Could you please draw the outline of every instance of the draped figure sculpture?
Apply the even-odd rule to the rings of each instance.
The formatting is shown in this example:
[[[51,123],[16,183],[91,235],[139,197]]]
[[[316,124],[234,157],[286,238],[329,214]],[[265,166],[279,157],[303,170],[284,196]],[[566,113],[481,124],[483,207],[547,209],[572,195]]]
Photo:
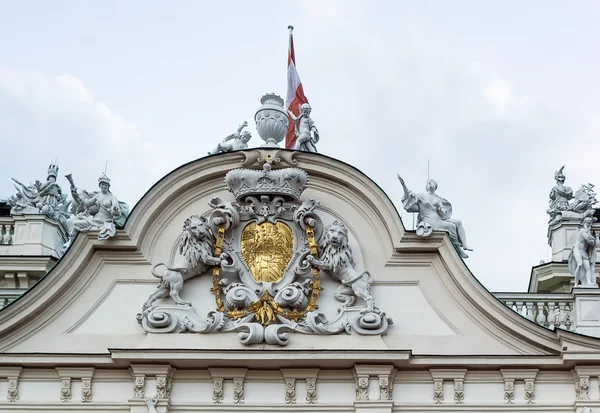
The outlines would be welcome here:
[[[417,235],[424,236],[430,235],[433,230],[444,231],[448,233],[452,242],[460,256],[468,259],[468,255],[463,251],[472,251],[467,243],[465,230],[461,221],[451,217],[452,213],[452,205],[445,199],[435,193],[438,186],[436,182],[432,179],[428,180],[425,187],[427,192],[418,194],[409,190],[401,177],[397,175],[405,193],[402,199],[403,207],[408,212],[414,212],[418,213],[418,220]]]
[[[77,232],[86,232],[94,230],[98,230],[98,240],[105,240],[112,237],[116,234],[116,224],[122,224],[126,217],[129,209],[127,204],[118,201],[115,195],[110,192],[110,179],[103,173],[98,179],[98,184],[101,191],[89,193],[87,191],[78,189],[74,184],[71,175],[66,175],[71,184],[71,193],[75,204],[74,215],[67,220],[70,238],[65,247],[71,243]]]
[[[598,245],[600,245],[600,240],[592,230],[593,216],[588,213],[584,218],[582,224],[582,228],[578,231],[574,245],[568,258],[568,265],[569,271],[575,278],[575,287],[581,284],[579,287],[590,288],[599,288],[596,279],[595,272],[596,250]]]

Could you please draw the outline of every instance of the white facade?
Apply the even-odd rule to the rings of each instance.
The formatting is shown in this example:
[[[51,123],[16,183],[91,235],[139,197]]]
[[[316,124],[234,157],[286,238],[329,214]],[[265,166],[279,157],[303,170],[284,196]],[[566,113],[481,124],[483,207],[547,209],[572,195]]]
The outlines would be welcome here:
[[[150,274],[152,263],[173,261],[183,222],[192,214],[207,214],[212,197],[233,200],[224,183],[225,173],[270,152],[256,150],[206,157],[174,171],[154,186],[132,211],[123,229],[112,239],[100,242],[94,233],[81,233],[53,269],[25,294],[0,312],[0,412],[151,412],[144,399],[157,398],[157,412],[352,412],[373,413],[396,412],[581,412],[585,406],[600,413],[600,340],[560,328],[560,321],[545,317],[548,329],[516,313],[489,292],[472,276],[445,234],[437,232],[425,239],[405,230],[393,204],[375,183],[353,167],[321,155],[294,151],[290,161],[308,173],[309,183],[300,200],[315,198],[321,202],[316,211],[325,224],[338,219],[346,223],[357,268],[367,268],[375,279],[371,291],[379,307],[394,320],[385,335],[336,334],[314,335],[291,333],[287,346],[265,344],[243,345],[236,332],[213,334],[174,333],[148,334],[135,319],[146,299],[156,289],[157,279]],[[600,308],[597,291],[575,291],[571,302],[573,330],[600,336]],[[182,298],[191,302],[200,318],[216,307],[209,273],[185,281]],[[324,274],[318,308],[333,319],[340,304],[332,296],[338,283]],[[550,299],[560,312],[560,296]]]

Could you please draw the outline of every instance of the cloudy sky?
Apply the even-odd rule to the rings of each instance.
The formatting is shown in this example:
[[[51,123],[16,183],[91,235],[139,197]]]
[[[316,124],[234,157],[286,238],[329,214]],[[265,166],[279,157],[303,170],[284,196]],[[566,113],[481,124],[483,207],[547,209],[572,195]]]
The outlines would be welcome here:
[[[401,208],[402,191],[394,175],[399,172],[412,190],[423,190],[430,161],[430,175],[439,182],[438,193],[453,202],[454,216],[462,220],[474,251],[466,263],[478,279],[492,291],[525,291],[532,266],[550,258],[546,237],[548,195],[556,168],[566,163],[567,183],[576,188],[582,183],[600,183],[597,153],[600,146],[600,65],[598,51],[600,3],[593,1],[399,1],[322,0],[241,2],[159,1],[41,1],[0,2],[0,111],[1,161],[0,197],[13,194],[11,175],[26,182],[44,178],[50,159],[58,158],[62,174],[72,172],[78,186],[94,188],[107,160],[114,193],[132,206],[157,180],[181,164],[201,157],[243,120],[251,121],[265,91],[286,95],[287,25],[294,24],[298,70],[321,134],[320,151],[358,167],[384,189],[400,210],[406,227],[412,228],[412,217]]]

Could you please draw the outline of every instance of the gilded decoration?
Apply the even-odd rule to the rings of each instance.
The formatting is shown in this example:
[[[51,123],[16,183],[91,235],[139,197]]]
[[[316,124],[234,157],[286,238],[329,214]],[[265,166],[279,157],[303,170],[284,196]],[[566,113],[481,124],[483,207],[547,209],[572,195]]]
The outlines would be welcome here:
[[[225,173],[225,183],[233,198],[215,197],[208,203],[210,211],[189,217],[185,222],[172,262],[155,264],[151,271],[160,281],[136,318],[148,333],[199,333],[203,334],[237,332],[241,342],[246,345],[263,343],[285,346],[291,338],[289,333],[306,334],[336,334],[344,332],[371,335],[385,334],[392,320],[376,306],[370,291],[373,277],[366,269],[357,268],[348,242],[349,230],[341,220],[325,225],[318,210],[321,202],[313,198],[300,199],[308,183],[308,173],[297,167],[272,168],[279,158],[259,150],[254,162],[265,162],[262,169],[238,168]],[[191,304],[178,296],[189,278],[208,273],[212,274],[212,291],[216,304],[205,318],[200,318]],[[331,320],[319,309],[319,297],[322,290],[321,281],[322,276],[329,276],[340,283],[332,297],[343,304]]]
[[[292,231],[288,225],[282,222],[273,223],[269,222],[264,222],[260,224],[253,222],[245,227],[242,233],[241,240],[241,247],[242,255],[251,272],[254,279],[258,282],[277,282],[281,280],[293,254],[294,250],[294,243]]]

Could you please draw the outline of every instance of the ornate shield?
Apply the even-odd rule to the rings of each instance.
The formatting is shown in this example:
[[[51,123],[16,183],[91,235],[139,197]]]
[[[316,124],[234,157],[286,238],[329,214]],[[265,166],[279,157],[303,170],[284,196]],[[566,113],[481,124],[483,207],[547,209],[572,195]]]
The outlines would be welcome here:
[[[252,222],[243,229],[241,237],[241,247],[242,257],[248,266],[255,281],[260,282],[277,282],[281,280],[294,252],[294,239],[292,231],[288,225],[282,222],[270,223],[272,222],[263,222],[259,224]]]

